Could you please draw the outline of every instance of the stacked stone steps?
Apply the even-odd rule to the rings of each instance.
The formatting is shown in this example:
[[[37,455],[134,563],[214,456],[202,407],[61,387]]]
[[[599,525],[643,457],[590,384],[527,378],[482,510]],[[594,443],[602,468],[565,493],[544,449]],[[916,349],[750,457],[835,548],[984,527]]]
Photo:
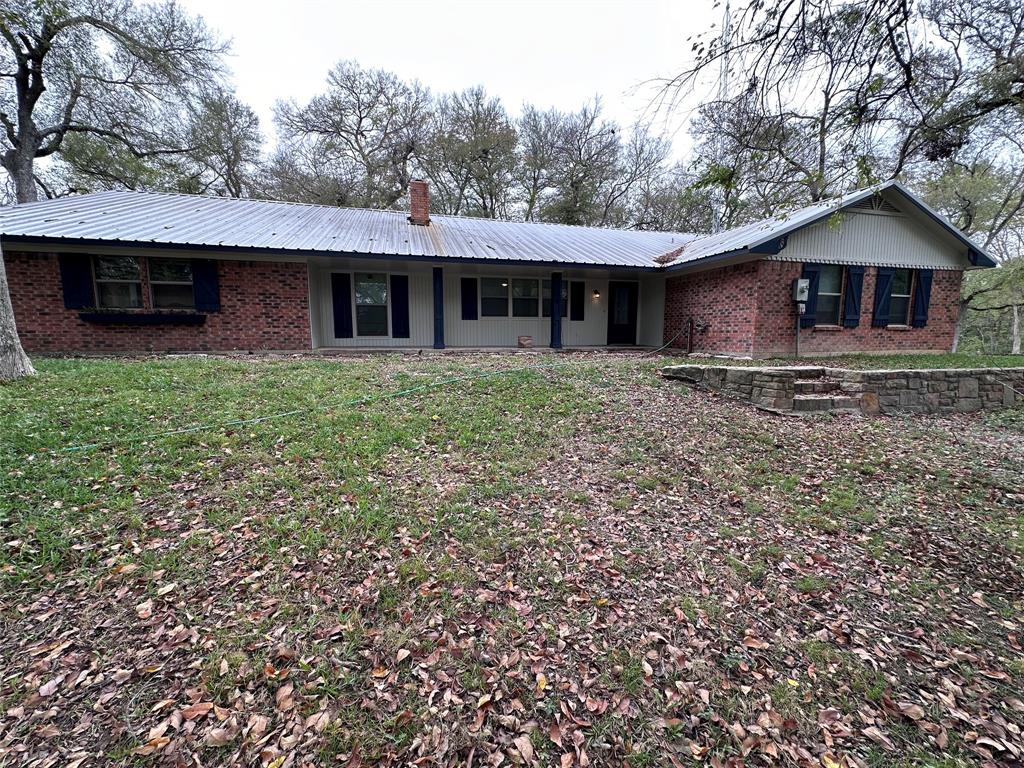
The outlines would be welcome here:
[[[821,377],[797,379],[794,383],[793,411],[800,413],[810,413],[834,411],[859,411],[861,406],[860,396],[851,396],[842,392],[840,382],[823,376]]]
[[[858,412],[869,415],[899,412],[927,413],[969,412],[1010,406],[1024,401],[1024,368],[980,369],[949,369],[851,370],[818,366],[782,366],[754,367],[694,364],[667,366],[662,371],[663,376],[741,399],[770,410],[806,414],[824,413],[829,411]]]

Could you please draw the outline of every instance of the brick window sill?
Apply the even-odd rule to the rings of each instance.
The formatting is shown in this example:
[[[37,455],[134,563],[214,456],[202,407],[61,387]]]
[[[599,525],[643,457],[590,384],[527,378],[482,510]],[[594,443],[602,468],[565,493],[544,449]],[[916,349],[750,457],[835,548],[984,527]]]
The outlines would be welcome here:
[[[204,325],[207,315],[194,312],[149,312],[127,311],[91,311],[79,313],[79,317],[82,321],[101,325],[132,325],[136,326],[159,325],[174,325],[195,326]]]
[[[820,326],[816,325],[812,326],[811,330],[818,332],[831,333],[840,332],[844,330],[843,326],[834,325],[830,325]]]

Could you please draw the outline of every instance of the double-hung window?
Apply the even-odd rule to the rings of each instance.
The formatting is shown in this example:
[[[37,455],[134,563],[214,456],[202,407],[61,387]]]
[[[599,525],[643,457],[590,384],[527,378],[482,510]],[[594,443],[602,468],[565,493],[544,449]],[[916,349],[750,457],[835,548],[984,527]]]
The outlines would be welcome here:
[[[892,285],[890,297],[889,325],[908,325],[913,284],[913,275],[911,269],[895,269],[893,272]]]
[[[96,256],[93,260],[93,272],[95,285],[96,305],[102,308],[139,308],[143,307],[142,294],[142,285],[139,261],[136,257],[126,256]]]
[[[192,270],[190,261],[177,259],[162,259],[152,258],[148,260],[150,286],[153,307],[157,309],[190,309],[195,307]]]
[[[539,281],[535,279],[513,279],[511,283],[512,299],[512,317],[537,317],[539,313]]]
[[[842,266],[834,265],[822,265],[820,269],[815,317],[815,324],[829,326],[839,325],[842,300],[844,277],[844,271]]]
[[[507,317],[509,313],[509,280],[505,278],[480,278],[480,300],[482,317]]]
[[[387,336],[389,332],[388,309],[388,276],[383,273],[355,273],[354,284],[356,324],[357,336]]]

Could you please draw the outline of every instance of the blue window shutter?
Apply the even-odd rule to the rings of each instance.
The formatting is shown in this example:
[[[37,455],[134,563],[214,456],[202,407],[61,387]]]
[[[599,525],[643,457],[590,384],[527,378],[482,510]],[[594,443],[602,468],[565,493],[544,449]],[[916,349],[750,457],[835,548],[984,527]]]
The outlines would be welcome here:
[[[570,283],[569,312],[569,319],[572,321],[584,321],[585,317],[585,283],[581,281],[573,281]]]
[[[390,275],[392,338],[410,338],[410,333],[408,277],[404,275]]]
[[[464,320],[478,320],[478,282],[476,277],[463,277],[461,280],[461,318]]]
[[[194,259],[191,263],[193,282],[194,301],[196,310],[206,312],[218,312],[220,308],[220,302],[218,268],[218,262],[214,260]]]
[[[912,322],[912,327],[925,327],[927,323],[933,274],[933,270],[927,269],[916,270],[915,288],[913,297]]]
[[[820,270],[821,265],[817,264],[804,264],[802,277],[809,280],[809,287],[808,300],[805,306],[805,312],[800,319],[800,327],[805,328],[814,327],[816,320],[815,316],[817,304]]]
[[[331,273],[331,280],[334,333],[334,338],[353,338],[352,300],[351,293],[351,276],[347,273]]]
[[[894,273],[894,269],[886,267],[877,267],[872,323],[872,327],[887,327],[889,323],[891,292]]]
[[[858,328],[862,302],[862,294],[864,270],[864,266],[849,266],[846,270],[846,288],[844,296],[843,313],[843,326],[849,328]]]
[[[84,255],[62,254],[58,256],[65,307],[69,309],[79,309],[90,308],[95,306],[91,264],[91,257]]]

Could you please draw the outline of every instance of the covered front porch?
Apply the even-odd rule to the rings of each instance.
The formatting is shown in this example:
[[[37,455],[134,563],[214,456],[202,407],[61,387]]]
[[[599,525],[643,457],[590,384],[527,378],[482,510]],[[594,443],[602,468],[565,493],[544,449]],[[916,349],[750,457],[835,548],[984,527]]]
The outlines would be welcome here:
[[[664,277],[641,270],[559,268],[512,265],[367,259],[323,258],[309,261],[310,307],[312,339],[314,348],[515,348],[527,342],[537,347],[657,346],[661,344],[664,303]]]

